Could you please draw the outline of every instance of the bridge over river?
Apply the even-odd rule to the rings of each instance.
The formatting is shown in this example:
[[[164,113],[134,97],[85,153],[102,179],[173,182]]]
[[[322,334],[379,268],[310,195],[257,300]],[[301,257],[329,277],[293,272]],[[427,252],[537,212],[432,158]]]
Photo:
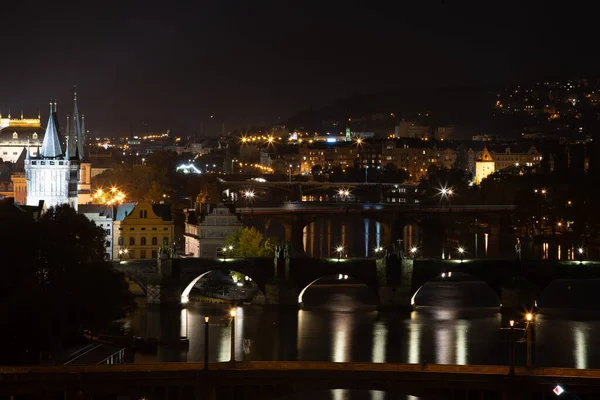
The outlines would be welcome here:
[[[16,399],[20,395],[34,395],[67,400],[76,399],[129,399],[133,400],[194,399],[220,400],[225,399],[243,400],[288,398],[292,395],[337,389],[386,391],[395,395],[412,395],[424,399],[440,399],[531,400],[556,398],[552,390],[559,384],[565,391],[560,398],[596,399],[600,397],[600,370],[584,370],[561,368],[516,368],[513,375],[509,375],[509,366],[472,366],[365,363],[299,362],[244,362],[235,364],[225,363],[210,363],[207,370],[202,363],[186,363],[126,364],[117,365],[0,367],[0,395]]]
[[[208,273],[215,270],[239,272],[250,277],[257,285],[263,295],[261,301],[264,305],[303,307],[303,295],[307,288],[322,278],[333,276],[346,275],[364,284],[371,289],[377,298],[380,309],[412,309],[413,299],[419,288],[429,281],[441,279],[451,279],[459,274],[469,275],[488,284],[500,298],[503,310],[513,311],[533,308],[536,298],[554,280],[564,278],[600,278],[600,263],[592,261],[468,260],[410,259],[394,254],[379,258],[315,259],[302,257],[248,258],[184,258],[167,260],[125,261],[115,264],[115,268],[123,272],[127,277],[140,285],[145,290],[149,304],[174,304],[185,303],[187,296],[196,282]]]

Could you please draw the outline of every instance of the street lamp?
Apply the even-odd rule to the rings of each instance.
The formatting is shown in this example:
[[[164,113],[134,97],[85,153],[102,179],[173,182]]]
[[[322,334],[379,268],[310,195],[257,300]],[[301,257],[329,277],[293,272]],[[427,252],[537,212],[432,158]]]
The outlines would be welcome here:
[[[530,368],[532,367],[532,326],[534,318],[534,317],[533,313],[527,313],[526,315],[526,319],[527,323],[526,328],[527,351],[527,367]]]
[[[208,371],[208,362],[209,342],[209,318],[207,315],[204,319],[205,324],[205,330],[204,351],[204,369]]]
[[[457,250],[459,254],[460,260],[462,263],[464,259],[464,255],[465,251],[464,247],[460,246]]]
[[[383,254],[383,252],[384,248],[380,246],[381,247],[376,247],[374,250],[376,257],[382,254]]]
[[[413,259],[415,258],[418,251],[418,248],[413,246],[410,250],[411,255]]]
[[[584,256],[584,251],[583,247],[579,247],[577,250],[578,255],[580,263],[581,264],[583,260]]]
[[[292,168],[292,164],[290,164],[289,167],[289,182],[291,182]]]
[[[237,310],[234,309],[230,310],[231,322],[231,351],[230,349],[231,357],[230,362],[233,367],[235,367],[235,361],[236,363],[235,356],[235,323],[236,311]]]
[[[342,254],[344,250],[344,247],[343,246],[339,246],[336,249],[337,254],[338,252],[338,261],[340,261]]]
[[[509,329],[509,366],[510,364],[509,373],[510,375],[514,375],[514,345],[513,336],[515,321],[510,319],[509,324],[510,328]]]

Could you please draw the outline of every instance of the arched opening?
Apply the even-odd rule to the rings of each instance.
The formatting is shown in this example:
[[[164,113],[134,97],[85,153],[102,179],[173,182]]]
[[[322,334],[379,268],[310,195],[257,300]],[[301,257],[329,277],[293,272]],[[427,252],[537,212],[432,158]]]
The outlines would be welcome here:
[[[302,240],[304,251],[307,256],[315,258],[334,258],[338,256],[336,248],[341,247],[345,249],[345,256],[352,257],[372,257],[376,248],[389,245],[398,238],[393,238],[391,231],[380,222],[375,219],[345,215],[341,216],[335,215],[325,215],[321,218],[317,218],[312,222],[303,227]]]
[[[367,284],[346,274],[339,273],[318,278],[309,283],[299,292],[298,299],[298,304],[302,307],[323,307],[323,306],[337,310],[348,310],[365,307],[372,307],[376,306],[378,301],[376,292]]]
[[[252,278],[238,271],[215,269],[201,274],[196,277],[186,286],[181,295],[181,303],[186,304],[193,301],[221,303],[238,302],[247,302],[256,301],[256,297],[264,296],[264,294]]]
[[[457,271],[444,271],[438,276],[428,281],[416,290],[411,299],[411,305],[418,310],[425,310],[429,308],[477,309],[492,309],[497,310],[500,305],[500,300],[498,294],[489,284],[470,274]]]
[[[596,278],[565,278],[551,281],[548,285],[543,288],[537,297],[536,302],[539,311],[544,314],[559,314],[567,312],[571,315],[574,313],[585,314],[600,314],[598,306],[597,294],[600,290],[600,279]]]

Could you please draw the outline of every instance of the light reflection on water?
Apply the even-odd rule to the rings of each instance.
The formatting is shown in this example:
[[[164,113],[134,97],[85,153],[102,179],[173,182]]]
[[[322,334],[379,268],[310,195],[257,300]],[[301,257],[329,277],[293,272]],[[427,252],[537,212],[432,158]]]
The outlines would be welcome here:
[[[508,359],[506,338],[498,330],[506,324],[496,310],[481,308],[475,311],[455,308],[473,297],[466,293],[482,293],[483,288],[475,290],[477,283],[465,282],[454,285],[447,282],[443,285],[424,285],[423,298],[438,301],[443,307],[435,306],[424,307],[407,315],[379,312],[367,304],[374,302],[373,294],[365,286],[317,287],[307,290],[304,299],[307,309],[299,311],[263,309],[259,307],[238,307],[236,322],[236,358],[242,360],[295,360],[411,363],[418,364],[426,360],[430,363],[461,364],[507,364]],[[146,309],[142,306],[130,323],[132,331],[135,335],[161,337],[171,334],[188,336],[190,340],[189,348],[183,351],[161,347],[158,355],[136,355],[136,362],[169,361],[201,362],[204,358],[204,316],[210,316],[210,347],[209,360],[214,361],[228,361],[230,357],[230,342],[229,307],[224,305],[192,304],[188,310]],[[534,345],[534,365],[582,368],[600,368],[600,350],[591,344],[600,340],[600,316],[572,321],[570,317],[553,317],[538,315],[535,322]],[[398,397],[375,391],[358,394],[352,391],[333,391],[326,396],[337,399],[369,399],[380,400]],[[517,345],[517,363],[525,363],[525,345]],[[244,348],[244,338],[253,340],[250,348]]]

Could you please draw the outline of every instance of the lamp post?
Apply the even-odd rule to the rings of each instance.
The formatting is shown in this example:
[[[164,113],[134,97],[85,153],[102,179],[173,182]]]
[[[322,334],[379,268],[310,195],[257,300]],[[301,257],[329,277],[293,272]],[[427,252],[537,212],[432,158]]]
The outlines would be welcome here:
[[[416,256],[418,249],[417,247],[412,247],[410,250],[411,255],[414,260],[416,257]]]
[[[289,168],[289,181],[291,184],[292,179],[291,181],[292,171],[292,166],[290,163]]]
[[[365,183],[368,183],[368,170],[369,166],[367,166],[369,165],[365,166]]]
[[[209,318],[207,315],[204,319],[205,323],[205,329],[204,350],[204,369],[208,371],[208,366],[209,338]]]
[[[235,162],[239,161],[236,159],[232,159],[231,164],[231,172],[233,175],[234,171],[234,162]]]
[[[579,260],[580,264],[581,264],[584,258],[584,251],[583,247],[579,247],[577,250]]]
[[[230,310],[231,322],[231,343],[230,341],[231,347],[230,352],[231,356],[230,361],[232,367],[235,367],[236,360],[235,357],[235,321],[236,313],[235,309],[231,309],[233,310]]]
[[[336,249],[337,254],[338,252],[338,261],[340,261],[341,257],[342,254],[344,250],[343,246],[339,246]]]
[[[465,251],[464,247],[460,246],[461,247],[458,247],[457,251],[458,251],[461,263],[462,263],[464,259],[464,255]]]
[[[514,327],[515,321],[510,319],[509,324],[509,373],[510,375],[514,375],[514,344],[513,337]]]
[[[527,325],[526,326],[526,330],[527,352],[527,368],[531,368],[532,366],[532,326],[534,318],[534,315],[531,313],[527,313],[526,316]]]

